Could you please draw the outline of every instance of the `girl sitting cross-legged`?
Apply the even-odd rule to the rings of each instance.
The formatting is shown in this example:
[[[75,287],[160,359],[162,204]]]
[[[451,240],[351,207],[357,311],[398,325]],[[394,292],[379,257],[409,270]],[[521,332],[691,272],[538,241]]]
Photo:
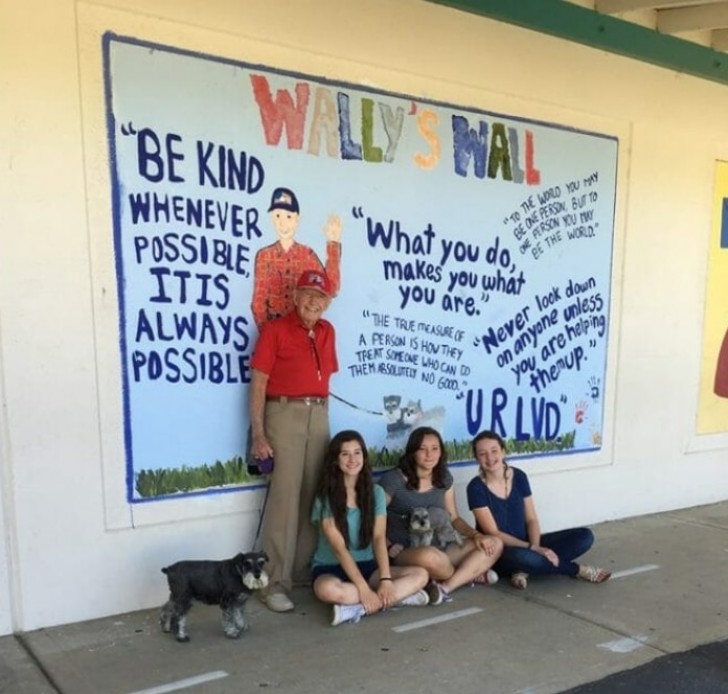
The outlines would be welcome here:
[[[327,449],[317,494],[310,519],[319,528],[318,543],[312,562],[313,591],[319,600],[333,605],[332,627],[347,622],[358,622],[362,616],[400,605],[428,605],[428,595],[423,589],[428,580],[428,573],[424,568],[408,566],[390,566],[386,540],[386,498],[383,489],[373,482],[366,445],[361,435],[352,429],[334,435]]]
[[[437,605],[450,600],[450,593],[464,585],[489,585],[498,581],[498,575],[491,568],[499,557],[503,547],[502,540],[482,529],[473,529],[458,513],[455,495],[454,480],[447,467],[447,456],[442,438],[438,431],[429,427],[418,427],[411,432],[398,467],[386,472],[380,480],[388,498],[388,533],[390,544],[390,555],[395,565],[416,565],[426,569],[431,579],[427,589],[431,604]],[[415,508],[435,507],[443,510],[450,519],[453,528],[461,537],[462,543],[450,542],[443,548],[434,545],[413,547],[408,527]]]
[[[495,567],[498,572],[509,577],[512,587],[526,589],[529,575],[566,575],[593,583],[602,583],[612,575],[608,570],[573,561],[589,550],[594,542],[594,535],[589,528],[575,528],[542,534],[528,478],[524,472],[507,464],[505,442],[496,432],[485,431],[478,434],[472,442],[473,454],[480,466],[480,474],[471,480],[467,488],[468,502],[480,531],[500,537],[504,546],[503,552]]]

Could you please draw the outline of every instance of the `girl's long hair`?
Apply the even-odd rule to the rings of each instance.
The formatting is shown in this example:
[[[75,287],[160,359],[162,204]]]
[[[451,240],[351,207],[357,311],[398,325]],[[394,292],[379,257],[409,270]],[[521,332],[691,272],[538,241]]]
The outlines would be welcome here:
[[[403,454],[399,462],[399,468],[407,479],[407,489],[419,490],[419,480],[415,460],[415,455],[426,436],[433,436],[437,438],[440,448],[440,458],[437,465],[432,469],[432,486],[438,488],[444,488],[447,469],[447,456],[443,440],[440,434],[436,429],[429,427],[420,427],[413,430],[409,437]]]
[[[343,473],[339,466],[339,457],[344,443],[355,441],[360,445],[363,455],[363,467],[358,475],[355,488],[357,506],[360,510],[361,518],[358,548],[363,548],[372,543],[375,517],[374,498],[374,485],[365,442],[360,433],[354,430],[344,430],[335,435],[330,442],[325,456],[318,488],[317,495],[325,506],[327,502],[336,526],[344,538],[348,550],[350,543],[347,520],[347,497]]]

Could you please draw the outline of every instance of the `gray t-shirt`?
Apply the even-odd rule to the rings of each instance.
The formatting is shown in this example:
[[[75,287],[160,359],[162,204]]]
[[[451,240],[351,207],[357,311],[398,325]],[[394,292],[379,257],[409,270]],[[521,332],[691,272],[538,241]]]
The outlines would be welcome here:
[[[451,473],[447,470],[444,476],[444,488],[435,488],[422,492],[407,488],[405,476],[397,467],[383,474],[378,483],[391,499],[387,509],[387,537],[391,543],[400,544],[405,547],[409,547],[409,539],[408,522],[412,509],[419,507],[437,506],[445,509],[444,495],[446,491],[452,487],[453,481]]]

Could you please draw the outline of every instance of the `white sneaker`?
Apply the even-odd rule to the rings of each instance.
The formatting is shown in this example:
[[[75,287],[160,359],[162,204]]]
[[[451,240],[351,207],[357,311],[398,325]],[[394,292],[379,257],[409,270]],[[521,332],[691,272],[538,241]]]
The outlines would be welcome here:
[[[333,606],[333,618],[331,622],[331,626],[337,626],[343,623],[349,622],[352,623],[358,623],[362,617],[366,614],[363,604],[359,603],[351,605],[335,604]]]
[[[474,578],[471,585],[475,586],[478,585],[495,585],[499,580],[499,576],[494,570],[490,569],[485,572]]]
[[[272,611],[281,613],[294,610],[295,606],[294,604],[286,594],[281,592],[277,592],[264,595],[263,600],[264,604]]]
[[[429,605],[430,601],[429,596],[425,590],[422,589],[398,602],[396,606],[424,606]]]

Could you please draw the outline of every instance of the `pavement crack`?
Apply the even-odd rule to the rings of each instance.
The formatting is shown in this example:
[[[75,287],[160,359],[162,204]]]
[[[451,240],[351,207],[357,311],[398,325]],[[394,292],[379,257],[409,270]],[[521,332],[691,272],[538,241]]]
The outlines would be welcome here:
[[[63,694],[63,691],[50,673],[46,669],[24,637],[22,633],[16,633],[12,635],[16,641],[46,680],[49,686],[58,694]]]
[[[728,525],[710,521],[702,521],[694,519],[680,517],[676,515],[666,514],[669,518],[685,525],[723,530],[728,530]]]

